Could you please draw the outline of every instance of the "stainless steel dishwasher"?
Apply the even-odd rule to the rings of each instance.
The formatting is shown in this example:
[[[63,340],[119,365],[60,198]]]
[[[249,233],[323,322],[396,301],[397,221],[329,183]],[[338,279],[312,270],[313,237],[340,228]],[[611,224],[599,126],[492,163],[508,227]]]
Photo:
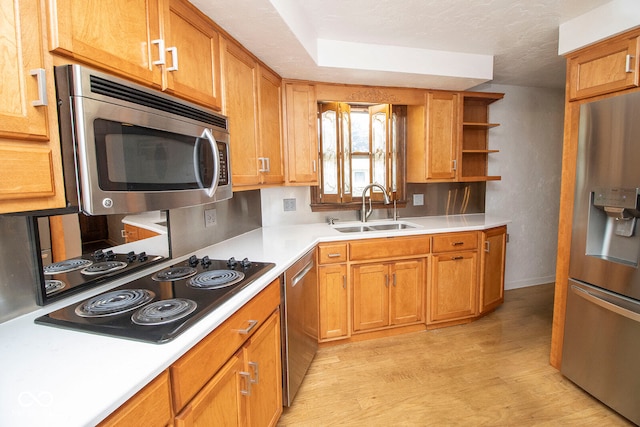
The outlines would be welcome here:
[[[283,376],[283,405],[290,406],[315,355],[318,347],[317,277],[316,266],[316,252],[314,248],[303,256],[285,272],[283,283],[282,298],[282,354]]]

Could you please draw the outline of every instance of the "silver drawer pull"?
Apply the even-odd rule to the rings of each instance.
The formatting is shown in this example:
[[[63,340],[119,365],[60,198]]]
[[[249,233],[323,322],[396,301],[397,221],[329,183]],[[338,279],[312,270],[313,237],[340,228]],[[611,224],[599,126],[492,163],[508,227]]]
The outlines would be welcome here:
[[[451,257],[451,260],[460,260],[465,258],[462,256],[454,256],[456,257]]]
[[[461,241],[456,241],[458,242],[452,242],[451,245],[453,246],[457,246],[462,245],[465,243]]]
[[[234,331],[236,332],[243,335],[249,334],[252,330],[258,323],[258,321],[256,320],[248,320],[249,326],[245,329],[239,329]]]
[[[341,256],[341,253],[331,253],[327,255],[329,259],[330,258],[336,258]]]

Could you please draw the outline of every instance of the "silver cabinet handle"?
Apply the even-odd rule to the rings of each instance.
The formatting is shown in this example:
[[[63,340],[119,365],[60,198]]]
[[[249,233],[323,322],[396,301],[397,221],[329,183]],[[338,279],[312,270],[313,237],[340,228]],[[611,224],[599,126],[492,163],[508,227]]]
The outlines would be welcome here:
[[[252,386],[251,376],[249,372],[240,371],[239,374],[242,378],[245,378],[245,383],[248,387],[245,389],[241,389],[240,391],[242,395],[247,396],[251,396],[251,384]]]
[[[259,382],[259,367],[257,362],[249,362],[248,364],[251,369],[252,367],[254,374],[254,378],[252,379],[250,379],[250,383],[253,384],[258,384]]]
[[[158,46],[159,57],[158,60],[153,61],[152,64],[155,65],[165,65],[166,61],[164,40],[162,39],[156,39],[151,41],[152,44]]]
[[[258,322],[257,320],[248,320],[249,326],[245,329],[239,329],[234,331],[242,335],[246,335],[250,333],[252,329],[254,329]]]
[[[327,255],[329,258],[336,258],[341,256],[341,253],[331,253]]]
[[[489,253],[490,251],[490,241],[485,241],[485,252]]]
[[[625,60],[625,72],[628,73],[632,73],[633,71],[631,68],[631,61],[634,57],[633,55],[627,54]]]
[[[385,274],[385,285],[388,289],[389,285],[389,279],[388,274]]]
[[[457,246],[462,245],[465,243],[461,241],[456,241],[458,242],[452,242],[451,245],[453,246]]]
[[[451,260],[457,261],[458,260],[464,259],[464,257],[462,256],[454,256],[456,257],[451,257]]]
[[[453,160],[452,161],[452,170],[455,171],[457,170],[457,160],[455,159]]]
[[[38,99],[31,102],[33,106],[47,106],[48,102],[46,88],[46,73],[44,68],[39,68],[35,69],[31,69],[29,73],[37,78],[38,95]]]
[[[343,289],[346,289],[346,275],[343,275]]]
[[[313,160],[312,163],[312,169],[314,173],[317,172],[316,161],[317,160]]]
[[[396,287],[397,283],[396,273],[394,271],[393,276],[393,286]]]
[[[165,49],[167,50],[165,51],[171,54],[172,64],[172,66],[165,69],[169,72],[173,71],[177,71],[178,69],[178,51],[176,46]]]

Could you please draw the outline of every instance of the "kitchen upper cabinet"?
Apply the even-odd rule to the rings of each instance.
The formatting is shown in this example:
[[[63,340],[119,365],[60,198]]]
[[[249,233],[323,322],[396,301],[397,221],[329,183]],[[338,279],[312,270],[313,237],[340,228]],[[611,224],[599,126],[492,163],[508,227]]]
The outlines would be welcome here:
[[[183,0],[115,0],[107,2],[96,0],[89,0],[80,2],[69,0],[49,0],[50,50],[55,53],[114,73],[169,92],[188,100],[219,110],[221,106],[220,90],[219,36],[212,23],[187,2]]]
[[[1,0],[0,6],[0,50],[2,57],[0,68],[2,75],[0,82],[0,157],[2,164],[0,171],[0,214],[64,207],[65,203],[61,157],[57,127],[57,115],[51,58],[44,48],[47,38],[43,32],[44,16],[40,0],[21,0],[17,1]]]
[[[229,118],[229,129],[231,137],[231,149],[232,179],[234,190],[251,189],[261,185],[284,183],[284,171],[282,148],[281,79],[264,67],[241,47],[230,41],[223,42],[223,61],[225,74],[224,83],[224,112]]]
[[[639,86],[640,82],[640,36],[638,30],[625,35],[617,37],[579,51],[568,57],[567,67],[568,71],[569,100],[575,100],[622,90]]]
[[[494,309],[504,302],[504,277],[506,250],[506,226],[504,226],[482,231],[481,260],[480,304],[480,313],[484,314]]]
[[[477,312],[478,273],[477,232],[464,232],[433,236],[433,251],[431,271],[431,279],[429,283],[428,302],[429,306],[427,324],[458,321],[475,317]]]
[[[425,105],[410,105],[407,109],[407,182],[421,183],[426,182],[451,181],[456,179],[458,162],[459,116],[459,94],[454,92],[427,92]]]
[[[221,109],[221,79],[219,45],[219,34],[208,20],[196,9],[189,3],[183,0],[169,0],[168,17],[165,21],[165,65],[162,67],[165,79],[164,90],[216,110]]]
[[[286,129],[285,135],[286,161],[286,184],[291,185],[318,185],[318,158],[317,99],[314,85],[301,83],[286,83],[284,105]]]
[[[150,383],[134,396],[126,402],[97,426],[104,427],[128,426],[137,425],[160,426],[172,426],[171,398],[168,372],[164,371]]]

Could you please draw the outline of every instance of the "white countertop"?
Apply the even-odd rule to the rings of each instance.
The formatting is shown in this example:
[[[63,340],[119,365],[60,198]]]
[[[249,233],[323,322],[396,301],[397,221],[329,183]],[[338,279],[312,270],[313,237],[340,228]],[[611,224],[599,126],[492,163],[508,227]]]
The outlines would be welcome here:
[[[35,324],[35,318],[183,260],[189,256],[171,260],[147,270],[76,295],[0,324],[0,359],[2,366],[0,377],[0,426],[59,426],[70,427],[95,425],[132,396],[282,273],[307,251],[320,242],[485,229],[507,224],[510,220],[480,214],[464,215],[400,219],[419,227],[398,231],[386,232],[342,233],[325,224],[314,224],[260,228],[195,252],[200,257],[206,255],[213,259],[227,259],[232,256],[240,259],[247,257],[251,260],[276,263],[275,267],[175,339],[165,344],[152,344]]]

